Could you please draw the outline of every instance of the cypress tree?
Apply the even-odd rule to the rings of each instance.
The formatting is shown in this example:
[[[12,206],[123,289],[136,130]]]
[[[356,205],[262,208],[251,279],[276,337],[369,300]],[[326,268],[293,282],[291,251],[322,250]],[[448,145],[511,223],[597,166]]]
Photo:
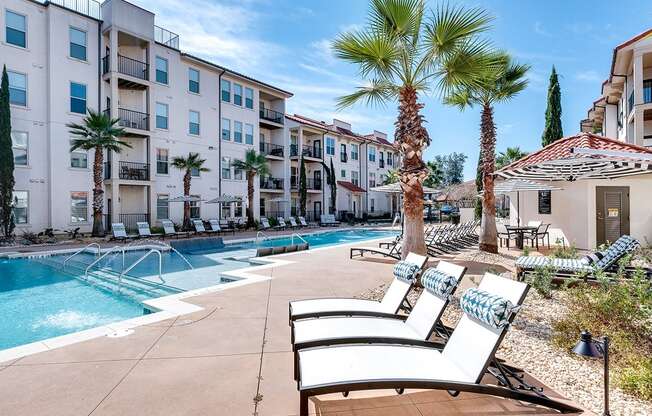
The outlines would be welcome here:
[[[0,88],[0,227],[6,239],[13,234],[15,224],[12,212],[12,206],[13,190],[15,182],[14,175],[14,163],[11,134],[11,126],[9,96],[9,84],[6,66],[4,66]]]
[[[561,93],[557,75],[554,65],[550,77],[547,99],[547,106],[545,116],[545,125],[542,137],[542,146],[546,146],[551,143],[563,137],[563,132],[561,118],[562,111],[561,102]]]
[[[306,216],[307,194],[307,181],[306,174],[305,165],[303,157],[301,157],[300,168],[300,180],[299,184],[300,202],[300,208],[301,216]]]
[[[478,194],[483,191],[483,174],[482,163],[483,157],[482,152],[482,148],[480,148],[479,158],[477,168],[476,179],[475,183]],[[482,198],[475,198],[474,213],[475,219],[478,220],[482,218]]]

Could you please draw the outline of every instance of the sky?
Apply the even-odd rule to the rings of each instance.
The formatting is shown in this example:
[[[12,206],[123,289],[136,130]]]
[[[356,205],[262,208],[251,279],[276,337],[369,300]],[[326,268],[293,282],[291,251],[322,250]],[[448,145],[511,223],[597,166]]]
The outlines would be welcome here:
[[[156,24],[179,34],[181,49],[294,93],[285,106],[288,114],[296,113],[328,122],[335,118],[351,123],[354,131],[365,134],[377,129],[393,137],[396,103],[371,108],[361,105],[336,111],[336,98],[364,84],[354,65],[338,60],[331,51],[330,43],[340,32],[364,28],[369,4],[363,0],[136,0],[133,2],[156,13]],[[510,53],[516,61],[530,65],[528,88],[511,101],[496,106],[497,152],[516,145],[526,152],[540,148],[546,103],[548,79],[553,64],[559,73],[562,96],[562,121],[565,135],[575,134],[591,103],[598,98],[602,81],[608,77],[614,47],[652,26],[652,4],[647,0],[619,0],[617,10],[612,0],[547,0],[487,0],[459,1],[449,0],[450,4],[461,4],[468,7],[482,7],[494,17],[491,30],[484,35],[493,45]],[[469,156],[465,166],[465,179],[474,179],[479,147],[479,110],[474,108],[463,111],[444,106],[439,96],[422,96],[427,129],[432,141],[424,156],[428,160],[439,154],[462,152]],[[429,1],[427,8],[434,9],[441,2]]]

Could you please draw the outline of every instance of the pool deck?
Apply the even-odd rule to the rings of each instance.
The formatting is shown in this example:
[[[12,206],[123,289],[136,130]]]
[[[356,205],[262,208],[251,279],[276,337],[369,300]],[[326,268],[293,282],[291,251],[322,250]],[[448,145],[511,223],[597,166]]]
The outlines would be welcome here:
[[[204,309],[183,316],[138,327],[129,335],[117,338],[103,337],[36,354],[0,364],[0,415],[173,415],[278,416],[298,414],[298,396],[292,376],[292,358],[287,317],[288,302],[292,300],[328,296],[354,296],[390,280],[393,261],[378,259],[350,260],[346,245],[278,256],[292,263],[262,268],[255,272],[271,279],[185,299]],[[463,393],[454,399],[445,392],[409,391],[400,396],[393,392],[383,391],[373,393],[355,392],[345,399],[340,394],[323,396],[311,401],[311,413],[325,416],[368,415],[378,416],[441,415],[548,415],[556,412],[510,400]]]

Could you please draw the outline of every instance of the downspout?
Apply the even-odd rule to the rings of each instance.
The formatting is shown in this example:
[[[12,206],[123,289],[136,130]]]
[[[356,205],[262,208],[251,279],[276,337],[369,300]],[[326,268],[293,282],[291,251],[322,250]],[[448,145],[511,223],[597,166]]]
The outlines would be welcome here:
[[[222,72],[218,76],[218,197],[221,197],[222,194],[221,189],[221,174],[221,146],[222,142],[221,133],[222,135],[221,128],[222,115],[221,110],[222,106],[221,105],[221,84],[222,76],[226,70],[222,68]],[[221,210],[221,204],[218,204],[218,210]],[[220,218],[221,212],[218,212],[218,218]],[[252,203],[249,200],[248,203]]]
[[[102,69],[101,46],[101,39],[102,35],[101,30],[102,22],[98,20],[98,36],[97,40],[98,72],[98,96],[97,100],[98,102],[97,111],[100,112],[102,111],[101,106],[102,99],[101,98],[101,87]]]

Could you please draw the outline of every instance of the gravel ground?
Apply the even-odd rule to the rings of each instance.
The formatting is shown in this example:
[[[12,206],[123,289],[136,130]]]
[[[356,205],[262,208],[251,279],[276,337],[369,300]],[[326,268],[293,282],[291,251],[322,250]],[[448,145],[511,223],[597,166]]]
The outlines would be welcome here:
[[[522,309],[502,343],[497,355],[515,366],[520,367],[564,396],[578,403],[585,408],[598,414],[602,414],[603,406],[602,362],[598,361],[583,359],[555,348],[549,341],[552,333],[550,317],[566,313],[557,292],[552,299],[545,299],[533,291],[530,291]],[[612,386],[610,393],[611,406],[611,414],[626,416],[652,415],[652,403],[638,399]],[[507,258],[499,255],[485,254],[478,255],[464,253],[465,260],[478,261],[501,265],[513,270],[513,263]],[[444,312],[443,320],[446,325],[454,327],[462,315],[457,303],[462,293],[457,293],[455,299]],[[362,294],[359,298],[381,300],[387,285],[381,285]],[[410,292],[409,302],[413,305],[421,291],[417,290]],[[467,275],[475,284],[482,277]]]

